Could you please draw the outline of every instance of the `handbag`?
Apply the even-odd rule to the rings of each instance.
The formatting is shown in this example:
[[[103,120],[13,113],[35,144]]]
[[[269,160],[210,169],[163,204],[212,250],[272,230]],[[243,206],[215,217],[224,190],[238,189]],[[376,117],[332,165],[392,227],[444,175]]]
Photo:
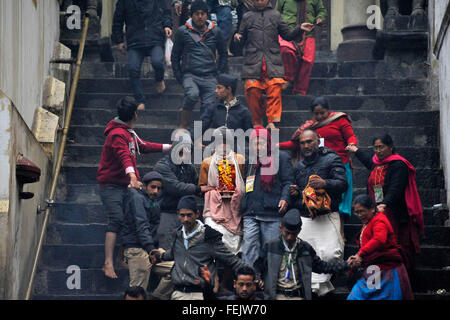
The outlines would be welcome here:
[[[311,175],[308,180],[308,184],[305,188],[302,193],[303,199],[302,204],[305,205],[310,215],[311,219],[313,219],[318,215],[329,213],[331,212],[331,199],[327,192],[323,189],[317,189],[317,190],[310,186],[311,179],[316,178],[321,178],[317,175]]]

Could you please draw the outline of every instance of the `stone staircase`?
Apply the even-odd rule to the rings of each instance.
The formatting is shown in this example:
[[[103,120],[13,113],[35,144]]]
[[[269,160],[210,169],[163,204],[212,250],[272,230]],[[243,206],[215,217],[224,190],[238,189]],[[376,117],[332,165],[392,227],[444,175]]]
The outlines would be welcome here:
[[[314,67],[308,96],[295,96],[288,94],[283,95],[283,113],[280,136],[281,141],[286,141],[300,124],[311,117],[309,103],[313,96],[324,95],[328,98],[333,110],[347,112],[353,120],[353,125],[361,147],[368,150],[374,135],[387,132],[392,135],[399,154],[410,160],[417,170],[417,183],[425,211],[426,237],[422,243],[422,252],[417,258],[417,271],[413,281],[416,299],[450,299],[450,294],[436,295],[436,290],[445,289],[450,292],[450,270],[444,268],[450,266],[450,228],[444,226],[444,222],[448,217],[448,212],[432,210],[433,205],[445,202],[443,174],[440,168],[439,145],[439,112],[430,110],[427,94],[427,75],[425,69],[413,72],[406,67],[389,65],[382,61],[364,61],[339,64],[332,58],[320,59],[320,54]],[[115,103],[121,97],[131,92],[128,82],[126,63],[120,61],[115,63],[100,62],[88,56],[83,63],[74,112],[59,186],[57,202],[52,214],[35,284],[34,299],[119,299],[128,283],[128,271],[122,267],[117,270],[119,279],[113,280],[106,278],[101,271],[104,257],[104,241],[106,217],[99,198],[96,174],[104,141],[103,131],[107,122],[115,116]],[[154,142],[169,143],[171,133],[178,123],[183,92],[168,71],[167,90],[163,96],[156,95],[150,66],[147,61],[143,67],[144,89],[148,94],[149,102],[145,111],[140,114],[136,131],[144,139]],[[345,228],[348,243],[345,249],[345,258],[357,251],[353,240],[362,225],[353,216]],[[355,159],[354,178],[356,193],[364,192],[369,172]],[[69,276],[66,272],[67,266],[76,265],[81,268],[81,289],[68,289],[66,283]],[[161,154],[149,154],[138,157],[139,170],[143,176],[161,156]],[[346,278],[337,278],[337,291],[329,298],[345,300],[348,290]],[[239,75],[243,58],[230,58],[230,72]],[[244,101],[242,83],[236,93]],[[197,110],[192,117],[198,120],[199,114]]]

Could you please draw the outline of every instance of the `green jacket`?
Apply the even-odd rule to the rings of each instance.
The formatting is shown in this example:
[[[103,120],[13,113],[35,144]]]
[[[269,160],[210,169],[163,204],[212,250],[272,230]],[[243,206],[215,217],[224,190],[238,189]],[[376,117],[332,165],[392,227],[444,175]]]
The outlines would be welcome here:
[[[277,0],[275,9],[281,13],[283,20],[287,23],[290,28],[294,28],[296,26],[298,7],[298,0]],[[306,22],[310,23],[315,24],[318,19],[325,21],[327,17],[327,13],[326,9],[323,4],[322,0],[308,0],[307,11],[307,18]],[[314,30],[306,34],[307,38],[315,37],[315,32]]]

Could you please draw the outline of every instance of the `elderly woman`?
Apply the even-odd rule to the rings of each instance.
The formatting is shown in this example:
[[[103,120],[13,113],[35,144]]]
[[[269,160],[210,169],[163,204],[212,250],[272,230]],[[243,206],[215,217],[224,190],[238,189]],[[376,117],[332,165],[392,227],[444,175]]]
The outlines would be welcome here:
[[[415,169],[410,162],[396,153],[393,140],[389,134],[379,137],[373,138],[373,146],[375,155],[372,157],[364,153],[355,146],[348,146],[347,150],[355,154],[356,156],[371,172],[367,185],[368,193],[377,205],[377,210],[384,213],[387,217],[392,226],[398,242],[402,250],[405,265],[409,274],[414,269],[415,261],[415,254],[420,252],[419,235],[423,235],[424,229],[423,213],[421,202],[419,197],[415,180],[416,173]]]
[[[245,187],[242,176],[245,169],[245,161],[244,156],[234,153],[231,145],[234,140],[233,134],[225,127],[220,127],[214,131],[215,143],[215,151],[212,156],[203,160],[200,170],[199,181],[199,186],[211,186],[216,188],[205,193],[205,202],[203,215],[205,223],[223,234],[223,242],[233,254],[237,254],[240,249],[242,232],[241,227],[240,205],[244,192]]]
[[[344,113],[331,111],[327,98],[319,97],[313,100],[311,106],[311,110],[313,114],[313,119],[305,122],[302,126],[297,129],[290,141],[278,144],[281,150],[290,150],[297,153],[300,149],[299,142],[300,135],[306,128],[315,130],[327,148],[334,150],[341,158],[344,164],[348,186],[347,190],[342,196],[342,200],[339,207],[339,211],[341,214],[341,234],[344,239],[343,227],[345,218],[351,216],[351,210],[353,190],[352,173],[352,163],[346,148],[348,146],[357,146],[357,138],[354,133],[351,123],[350,117]]]
[[[347,299],[350,300],[413,300],[413,295],[408,276],[392,226],[384,213],[380,212],[377,213],[375,203],[369,195],[360,195],[355,198],[354,205],[354,214],[357,215],[363,224],[362,229],[356,240],[359,250],[356,255],[350,257],[347,262],[349,266],[354,268],[364,266],[364,272],[362,278],[357,281]]]

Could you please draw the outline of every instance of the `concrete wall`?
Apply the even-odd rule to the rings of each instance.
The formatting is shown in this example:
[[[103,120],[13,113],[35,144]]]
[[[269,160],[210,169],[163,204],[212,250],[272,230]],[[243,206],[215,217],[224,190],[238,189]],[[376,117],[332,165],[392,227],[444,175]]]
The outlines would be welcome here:
[[[1,147],[0,168],[1,177],[3,182],[0,188],[0,286],[0,299],[24,299],[41,228],[43,215],[37,215],[37,205],[44,205],[50,183],[52,168],[52,164],[42,148],[15,107],[7,97],[0,90],[0,143]],[[30,184],[25,184],[22,191],[35,193],[33,199],[25,200],[19,200],[19,187],[16,177],[16,162],[19,155],[23,155],[38,166],[41,170],[41,178],[39,182]]]
[[[41,106],[45,78],[49,71],[49,61],[53,54],[54,46],[59,38],[59,5],[57,0],[36,1],[36,6],[33,0],[0,0],[0,89],[12,100],[28,127],[32,127],[35,109]]]
[[[450,28],[448,24],[444,24],[444,15],[449,12],[450,0],[430,1],[429,15],[430,29],[430,59],[432,80],[433,76],[438,79],[439,84],[437,97],[437,101],[440,111],[441,162],[444,170],[447,194],[447,201],[450,206],[450,114]],[[443,39],[441,47],[437,43],[439,34],[443,35]],[[431,80],[432,89],[436,90],[436,81]],[[450,17],[447,15],[447,22]]]
[[[59,5],[57,0],[0,0],[0,178],[2,182],[0,186],[0,299],[24,299],[38,239],[42,226],[42,215],[37,216],[37,207],[44,204],[44,200],[48,195],[48,188],[51,177],[52,163],[31,131],[36,109],[42,106],[45,81],[51,72],[50,61],[54,53],[54,49],[59,37]],[[23,191],[35,193],[34,198],[27,200],[19,200],[19,188],[16,177],[16,162],[20,153],[41,168],[41,178],[39,182],[25,185]]]

